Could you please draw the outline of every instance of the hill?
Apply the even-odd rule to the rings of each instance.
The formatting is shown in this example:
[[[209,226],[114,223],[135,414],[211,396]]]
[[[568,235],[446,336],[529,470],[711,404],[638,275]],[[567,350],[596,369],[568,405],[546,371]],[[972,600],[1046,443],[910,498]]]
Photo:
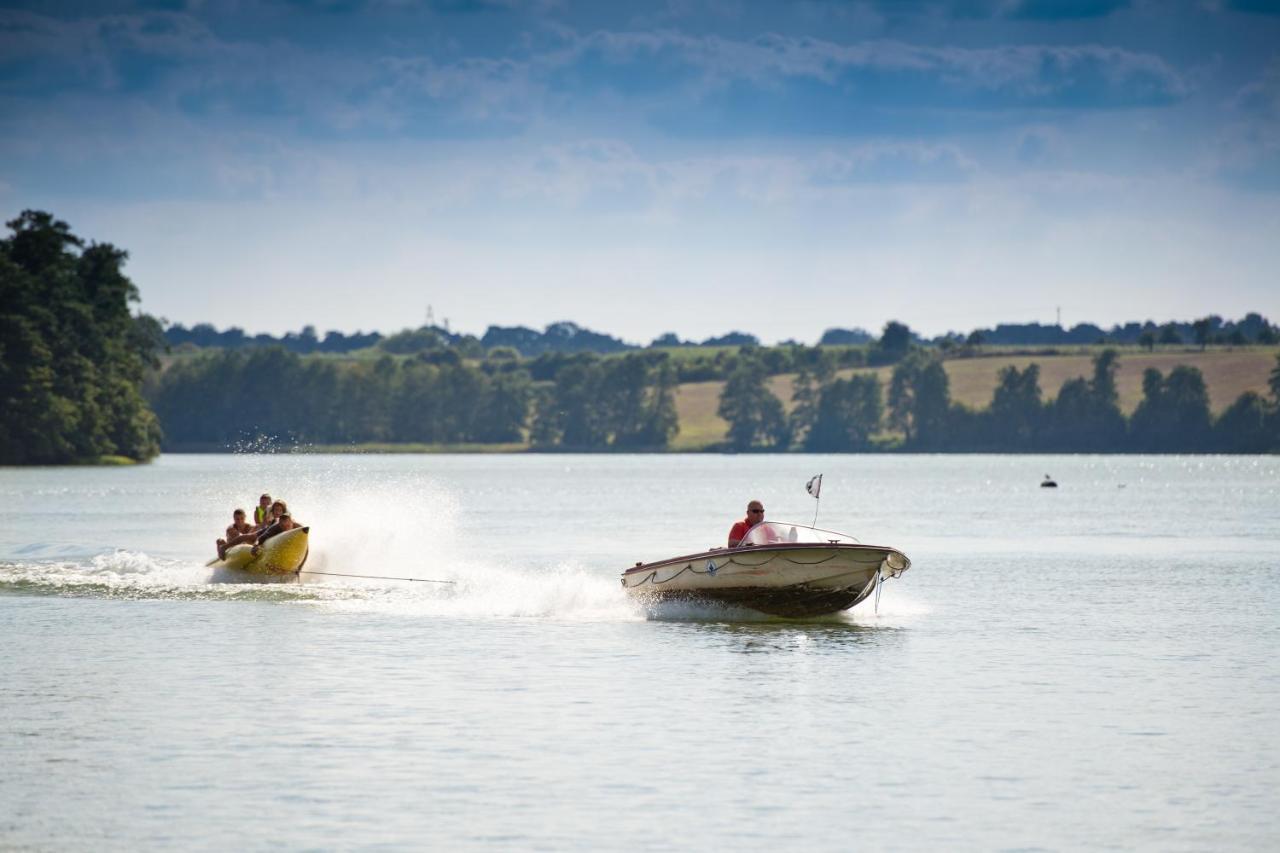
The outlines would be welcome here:
[[[1276,363],[1276,347],[1163,351],[1123,351],[1116,376],[1121,408],[1130,415],[1142,398],[1142,373],[1151,366],[1166,374],[1176,365],[1188,365],[1201,370],[1208,388],[1213,412],[1218,414],[1246,391],[1268,394],[1268,378]],[[1070,378],[1091,376],[1093,354],[1103,348],[1086,348],[1067,354],[1043,355],[1005,354],[998,351],[979,357],[949,360],[943,363],[949,379],[951,399],[974,409],[984,409],[990,402],[999,371],[1006,366],[1025,367],[1035,362],[1040,368],[1040,385],[1045,401],[1054,398],[1062,384]],[[697,450],[724,440],[727,424],[715,414],[724,382],[711,381],[680,384],[675,400],[681,429],[672,443],[673,450]],[[789,410],[794,374],[784,374],[770,377],[769,387]],[[892,366],[841,371],[841,377],[859,373],[875,373],[886,390],[892,375]]]

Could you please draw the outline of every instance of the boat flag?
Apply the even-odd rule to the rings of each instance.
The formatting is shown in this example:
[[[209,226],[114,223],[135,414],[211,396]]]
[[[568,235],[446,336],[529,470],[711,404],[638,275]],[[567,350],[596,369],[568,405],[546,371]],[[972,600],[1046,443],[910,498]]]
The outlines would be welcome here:
[[[816,499],[820,499],[820,493],[822,482],[822,473],[811,478],[806,485],[806,491]]]
[[[822,473],[811,478],[806,485],[806,490],[811,496],[815,498],[815,513],[813,525],[816,527],[818,513],[818,509],[820,505],[820,494],[822,482]]]

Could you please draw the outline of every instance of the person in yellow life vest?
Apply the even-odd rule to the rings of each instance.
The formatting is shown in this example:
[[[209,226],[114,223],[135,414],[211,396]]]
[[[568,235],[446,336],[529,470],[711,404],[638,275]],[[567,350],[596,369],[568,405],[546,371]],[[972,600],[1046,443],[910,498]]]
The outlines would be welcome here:
[[[259,530],[264,529],[271,524],[273,520],[271,508],[272,506],[272,500],[270,494],[262,494],[258,505],[254,511],[254,529]]]

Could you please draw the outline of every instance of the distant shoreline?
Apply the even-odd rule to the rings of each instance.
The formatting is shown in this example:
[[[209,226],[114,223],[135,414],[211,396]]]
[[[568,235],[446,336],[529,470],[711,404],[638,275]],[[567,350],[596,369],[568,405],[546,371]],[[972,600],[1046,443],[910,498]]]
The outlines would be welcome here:
[[[1103,450],[1084,452],[1065,452],[986,450],[932,450],[908,449],[897,447],[837,452],[757,447],[747,450],[731,450],[720,448],[643,449],[581,448],[533,448],[526,444],[481,445],[477,444],[448,445],[376,443],[353,445],[324,445],[268,450],[243,450],[223,448],[186,446],[164,450],[162,455],[224,454],[229,455],[384,455],[399,454],[422,455],[445,454],[468,455],[719,455],[783,455],[806,456],[830,455],[849,456],[928,455],[963,456],[973,455],[1028,456],[1275,456],[1280,454],[1246,454],[1202,451],[1192,452],[1164,452],[1121,450]]]

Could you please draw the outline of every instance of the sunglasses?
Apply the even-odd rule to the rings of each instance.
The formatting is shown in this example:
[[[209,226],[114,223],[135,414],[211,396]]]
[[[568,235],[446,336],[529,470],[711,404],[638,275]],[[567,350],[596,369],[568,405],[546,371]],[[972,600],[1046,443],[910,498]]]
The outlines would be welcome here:
[[[750,513],[762,513],[766,510],[762,509],[752,509],[747,511]]]

